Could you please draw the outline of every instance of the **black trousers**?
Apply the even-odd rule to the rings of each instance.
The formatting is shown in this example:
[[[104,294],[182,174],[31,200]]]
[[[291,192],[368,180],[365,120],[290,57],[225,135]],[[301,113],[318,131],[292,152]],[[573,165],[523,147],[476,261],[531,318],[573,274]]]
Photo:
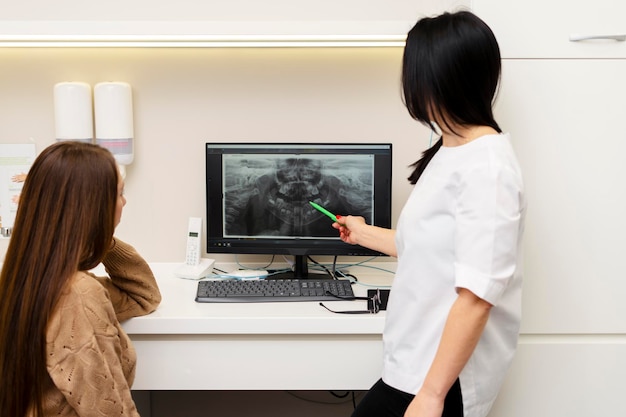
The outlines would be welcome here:
[[[391,387],[384,383],[381,378],[365,395],[353,412],[352,417],[402,417],[408,407],[409,403],[413,400],[414,396]],[[457,379],[446,396],[444,406],[442,417],[463,417],[463,405],[461,389],[459,380]]]

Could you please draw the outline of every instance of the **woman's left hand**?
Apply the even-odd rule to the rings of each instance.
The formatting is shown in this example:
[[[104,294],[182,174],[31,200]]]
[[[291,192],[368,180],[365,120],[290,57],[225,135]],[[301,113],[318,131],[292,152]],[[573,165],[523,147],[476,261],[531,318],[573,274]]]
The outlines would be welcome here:
[[[427,394],[422,391],[420,391],[414,398],[409,405],[403,417],[441,417],[443,412],[444,400]]]

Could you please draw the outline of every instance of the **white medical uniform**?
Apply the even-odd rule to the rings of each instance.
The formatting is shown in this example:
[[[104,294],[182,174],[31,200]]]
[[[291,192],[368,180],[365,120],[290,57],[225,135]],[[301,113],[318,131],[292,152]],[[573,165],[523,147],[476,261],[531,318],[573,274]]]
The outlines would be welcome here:
[[[419,179],[403,209],[397,225],[396,241],[398,257],[397,271],[391,292],[383,336],[384,346],[383,382],[410,395],[418,392],[435,356],[449,311],[457,296],[456,288],[465,288],[493,305],[487,324],[475,350],[459,376],[464,406],[464,417],[485,417],[494,401],[516,349],[521,315],[521,287],[522,269],[521,242],[523,233],[525,206],[522,177],[508,134],[495,134],[481,137],[461,146],[440,148]]]

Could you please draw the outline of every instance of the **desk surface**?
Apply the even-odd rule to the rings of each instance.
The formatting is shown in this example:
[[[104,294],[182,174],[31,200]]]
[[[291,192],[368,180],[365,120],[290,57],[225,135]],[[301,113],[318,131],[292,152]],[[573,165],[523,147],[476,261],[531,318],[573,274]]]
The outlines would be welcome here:
[[[172,274],[177,264],[151,264],[162,293],[162,303],[154,313],[125,321],[123,325],[137,351],[138,363],[133,390],[246,390],[299,389],[303,390],[336,389],[368,389],[380,376],[382,360],[382,333],[386,313],[350,315],[331,313],[315,302],[239,303],[195,303],[197,281],[178,278]],[[361,283],[352,286],[356,296],[366,295],[368,288],[385,287],[391,283],[392,274],[372,271],[366,268],[351,269]],[[337,310],[358,310],[366,308],[366,300],[352,301],[331,301],[326,304]]]
[[[374,315],[355,315],[337,314],[327,311],[316,302],[235,303],[198,303],[194,301],[198,281],[178,278],[172,273],[178,264],[160,263],[151,265],[157,279],[163,298],[158,310],[147,316],[130,319],[122,324],[128,335],[165,334],[382,334],[385,312]],[[390,286],[392,275],[384,272],[373,273],[362,267],[365,272],[357,274],[361,282],[353,285],[354,295],[365,295],[368,288]],[[366,310],[366,302],[362,300],[355,301],[332,301],[324,303],[337,310]]]

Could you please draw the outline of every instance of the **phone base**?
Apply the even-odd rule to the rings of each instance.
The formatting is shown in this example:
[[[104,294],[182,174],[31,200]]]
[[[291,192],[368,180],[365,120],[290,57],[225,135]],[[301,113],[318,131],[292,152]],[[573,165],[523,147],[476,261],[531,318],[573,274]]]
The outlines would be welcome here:
[[[215,260],[207,258],[202,258],[198,265],[194,265],[180,264],[174,272],[175,275],[180,278],[198,280],[206,277],[212,273]]]

